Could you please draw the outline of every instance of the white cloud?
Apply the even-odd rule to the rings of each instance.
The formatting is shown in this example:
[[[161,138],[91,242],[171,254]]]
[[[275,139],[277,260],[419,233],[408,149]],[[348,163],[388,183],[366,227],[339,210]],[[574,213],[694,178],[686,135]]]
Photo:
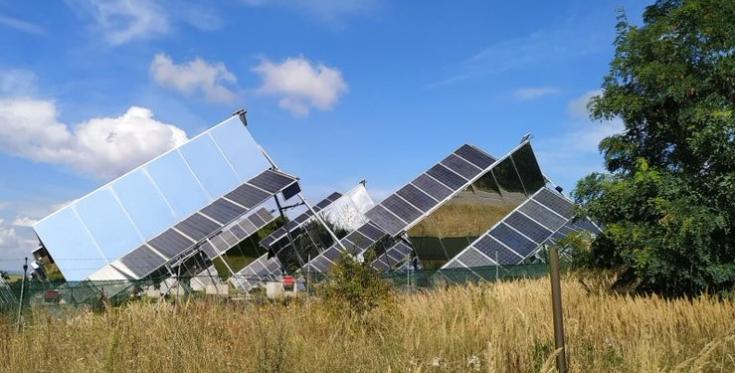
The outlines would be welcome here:
[[[0,219],[0,270],[20,271],[24,257],[29,257],[32,250],[36,248],[37,242],[31,230],[27,227],[23,227],[18,229],[6,223],[4,219]]]
[[[569,120],[565,126],[561,128],[557,136],[542,138],[536,144],[539,161],[555,181],[569,188],[573,187],[577,180],[592,172],[603,170],[603,161],[598,149],[599,142],[606,137],[623,132],[624,128],[623,122],[618,118],[608,121],[592,121],[588,116],[586,106],[591,97],[601,94],[601,90],[593,90],[585,93],[569,102],[568,107]]]
[[[78,171],[104,179],[116,176],[184,142],[187,138],[184,131],[172,125],[156,121],[149,109],[132,106],[120,117],[93,118],[72,127],[59,121],[56,106],[53,101],[24,98],[0,98],[0,151],[9,154],[41,162],[63,165]]]
[[[347,17],[357,16],[371,13],[380,7],[381,0],[241,0],[244,4],[255,7],[271,6],[292,9],[306,14],[323,21],[342,23]]]
[[[263,81],[257,92],[268,95],[279,97],[279,106],[289,111],[295,116],[307,116],[312,107],[321,110],[328,110],[333,108],[348,88],[338,68],[329,67],[323,64],[313,64],[303,57],[291,57],[279,63],[274,63],[266,59],[252,70],[261,77]]]
[[[587,106],[591,99],[596,96],[602,95],[603,92],[602,89],[598,89],[589,91],[578,97],[574,99],[568,104],[567,109],[568,112],[571,117],[577,119],[589,119],[589,111]]]
[[[37,221],[36,219],[33,219],[29,217],[23,217],[17,216],[12,223],[13,226],[28,227],[30,227],[34,225]]]
[[[108,43],[112,45],[120,45],[135,39],[145,39],[166,34],[170,31],[171,23],[169,16],[156,1],[140,0],[67,0],[74,9],[80,10],[82,14],[91,17],[95,30],[101,32]]]
[[[226,103],[235,100],[237,96],[227,85],[234,85],[237,81],[236,76],[228,70],[222,62],[208,62],[199,58],[180,64],[175,64],[167,54],[159,53],[154,56],[150,68],[150,72],[155,81],[161,85],[175,90],[181,93],[189,95],[196,93],[202,93],[209,101]]]
[[[15,18],[0,14],[0,25],[8,27],[27,33],[37,35],[44,35],[45,31],[42,27],[27,21],[21,19]]]
[[[534,87],[522,88],[516,89],[513,93],[514,98],[521,101],[527,101],[532,100],[546,96],[558,94],[561,90],[559,88],[550,86],[545,86],[541,87]]]
[[[9,69],[11,70],[0,71],[0,94],[4,95],[21,96],[29,95],[35,92],[37,79],[36,75],[32,71],[21,69]]]

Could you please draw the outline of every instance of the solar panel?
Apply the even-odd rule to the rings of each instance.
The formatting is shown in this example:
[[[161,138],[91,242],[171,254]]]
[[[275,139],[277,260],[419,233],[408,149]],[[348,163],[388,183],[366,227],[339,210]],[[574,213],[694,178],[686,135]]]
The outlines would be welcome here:
[[[424,212],[426,212],[438,203],[435,200],[414,186],[409,184],[402,188],[397,191],[397,194],[410,203]]]
[[[125,267],[138,277],[141,278],[146,276],[160,267],[165,264],[166,260],[157,254],[147,246],[142,246],[119,259]]]
[[[252,208],[258,205],[271,196],[267,193],[251,185],[247,184],[243,184],[233,191],[225,195],[227,199],[234,201],[243,206],[248,208]]]
[[[552,233],[551,231],[545,228],[518,212],[515,212],[505,218],[505,223],[539,244],[546,240]]]
[[[396,195],[391,195],[384,200],[380,205],[392,212],[402,220],[406,222],[410,222],[414,220],[419,218],[422,214],[422,212],[409,204]]]
[[[453,190],[459,190],[468,181],[463,178],[442,165],[438,164],[428,170],[426,173],[432,177],[446,186]]]
[[[242,240],[246,238],[248,235],[246,231],[242,229],[239,225],[234,225],[229,228],[232,234],[233,234],[239,239],[237,240]]]
[[[476,241],[473,245],[476,249],[484,254],[489,258],[501,265],[517,264],[523,259],[522,257],[510,250],[491,237],[487,235]],[[493,265],[492,261],[489,261],[482,265]]]
[[[549,208],[560,215],[568,219],[573,217],[573,206],[571,202],[556,194],[552,192],[547,189],[542,189],[534,198],[536,201]]]
[[[374,225],[369,223],[367,223],[356,230],[373,241],[377,241],[387,234]]]
[[[323,254],[326,258],[335,263],[337,262],[340,256],[340,252],[337,248],[333,246],[325,251]]]
[[[188,248],[194,244],[194,242],[188,239],[173,229],[169,229],[153,239],[149,242],[151,246],[164,255],[169,258],[172,258],[177,256]]]
[[[175,226],[180,231],[189,237],[197,241],[202,239],[210,234],[220,228],[220,225],[200,214],[196,213]]]
[[[423,174],[411,182],[411,183],[425,193],[431,196],[438,201],[441,201],[451,195],[452,191],[448,188],[430,177],[424,174]]]
[[[246,210],[224,199],[219,199],[201,210],[201,213],[219,222],[223,225],[232,221],[244,213]]]
[[[269,170],[262,173],[249,181],[249,183],[272,194],[276,193],[289,185],[294,182],[293,178],[282,174],[275,171]]]
[[[539,204],[532,199],[528,201],[519,208],[519,211],[530,217],[550,230],[554,231],[558,229],[566,223],[566,219],[554,213],[547,208]]]
[[[470,247],[469,249],[458,255],[457,260],[458,260],[468,267],[477,267],[486,266],[488,262],[488,258],[487,258],[473,247]]]
[[[465,160],[451,153],[448,157],[441,161],[441,164],[448,168],[457,173],[466,179],[470,180],[479,174],[482,170],[476,166]]]
[[[246,219],[242,219],[238,224],[242,230],[246,233],[246,237],[254,233],[258,230],[258,227],[253,224],[250,220]]]
[[[472,146],[465,144],[455,151],[455,154],[472,163],[478,167],[482,169],[486,169],[495,162],[494,158],[481,151],[477,149]]]
[[[254,225],[259,227],[265,225],[265,220],[260,217],[256,212],[255,214],[251,214],[247,219],[248,220]]]
[[[406,223],[402,221],[380,205],[379,204],[365,214],[370,220],[372,222],[378,226],[383,230],[389,234],[394,235],[398,233],[403,230],[406,225]]]
[[[494,228],[490,233],[491,236],[523,256],[525,256],[538,246],[537,244],[517,232],[504,223],[501,223]]]

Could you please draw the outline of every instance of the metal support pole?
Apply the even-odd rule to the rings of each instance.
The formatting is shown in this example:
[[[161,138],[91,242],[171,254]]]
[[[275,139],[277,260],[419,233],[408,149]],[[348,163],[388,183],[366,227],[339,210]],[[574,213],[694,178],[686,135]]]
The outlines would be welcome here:
[[[499,279],[499,265],[498,256],[498,252],[496,249],[495,254],[495,260],[496,264],[495,269],[495,277],[496,283]]]
[[[28,259],[29,258],[25,257],[25,262],[23,266],[23,272],[24,272],[21,284],[21,288],[19,304],[18,313],[18,321],[17,319],[18,325],[17,327],[19,332],[20,331],[22,324],[22,310],[24,299],[24,293],[26,278],[27,277]]]
[[[558,251],[556,247],[552,247],[549,251],[549,259],[550,271],[553,317],[555,341],[555,346],[556,350],[562,349],[556,358],[558,371],[561,373],[566,373],[567,369],[566,364],[566,357],[565,342],[563,320],[563,314],[560,283],[560,275]]]

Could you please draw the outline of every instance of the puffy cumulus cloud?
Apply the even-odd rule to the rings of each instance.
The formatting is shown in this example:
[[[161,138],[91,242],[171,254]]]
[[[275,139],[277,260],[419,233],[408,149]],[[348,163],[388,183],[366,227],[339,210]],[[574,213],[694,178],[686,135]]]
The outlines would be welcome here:
[[[208,62],[199,58],[180,64],[174,63],[170,57],[162,53],[158,53],[154,57],[150,67],[150,72],[155,81],[161,85],[187,95],[201,92],[208,101],[227,103],[235,100],[238,96],[226,85],[234,85],[237,81],[236,76],[228,70],[222,62]]]
[[[322,64],[314,64],[303,57],[291,57],[277,64],[265,59],[252,70],[262,78],[262,83],[256,91],[262,94],[279,97],[279,106],[289,111],[295,116],[308,116],[311,107],[321,110],[328,110],[333,108],[337,103],[342,95],[347,91],[348,87],[339,70]]]
[[[154,120],[152,111],[141,107],[130,107],[122,116],[94,118],[78,124],[73,128],[59,121],[55,103],[51,101],[26,98],[0,98],[0,151],[39,162],[63,165],[83,173],[105,179],[116,176],[186,141],[187,137],[184,131],[172,125]]]
[[[522,88],[516,89],[513,93],[514,98],[521,101],[528,101],[540,98],[546,96],[558,94],[561,90],[557,87],[545,86],[543,87],[534,87]]]
[[[170,31],[171,25],[169,14],[165,12],[157,1],[141,0],[67,0],[67,3],[81,15],[88,17],[92,20],[95,30],[101,33],[110,45],[120,45],[135,39],[145,39],[165,34]]]

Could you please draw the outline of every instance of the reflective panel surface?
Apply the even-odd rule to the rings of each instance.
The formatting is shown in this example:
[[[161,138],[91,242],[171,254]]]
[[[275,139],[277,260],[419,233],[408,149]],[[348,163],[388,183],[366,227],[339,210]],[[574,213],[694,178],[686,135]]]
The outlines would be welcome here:
[[[37,223],[34,229],[68,281],[80,281],[142,246],[146,242],[157,241],[150,246],[155,250],[161,249],[172,255],[186,245],[175,233],[162,234],[175,225],[269,168],[270,164],[247,130],[236,116],[213,127],[186,143],[154,159],[67,206]],[[227,214],[219,214],[225,218],[235,217],[231,211],[244,212],[244,209],[225,206]],[[147,253],[139,258],[154,258]],[[129,263],[141,261],[128,258]]]

